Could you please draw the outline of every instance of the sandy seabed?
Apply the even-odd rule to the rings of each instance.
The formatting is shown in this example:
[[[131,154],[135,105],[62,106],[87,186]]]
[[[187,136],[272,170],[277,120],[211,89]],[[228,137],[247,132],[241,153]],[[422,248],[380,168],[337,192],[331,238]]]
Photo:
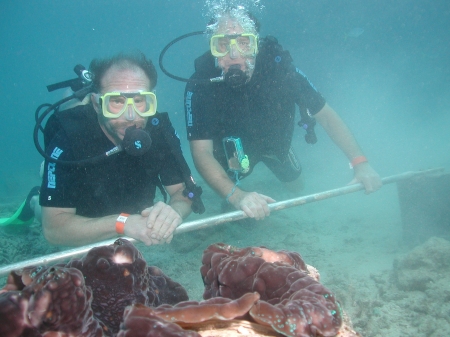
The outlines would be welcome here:
[[[222,242],[239,247],[254,246],[265,246],[274,250],[289,250],[299,252],[306,262],[319,270],[322,283],[332,290],[352,320],[355,330],[365,337],[438,337],[450,335],[450,243],[447,238],[424,238],[424,243],[413,245],[402,240],[402,225],[396,187],[394,183],[386,186],[376,193],[369,195],[359,192],[275,212],[263,221],[242,220],[175,236],[170,245],[148,247],[138,244],[148,263],[159,267],[169,276],[183,285],[193,300],[202,300],[203,285],[199,272],[203,250],[211,243]],[[50,246],[46,243],[39,225],[35,224],[25,228],[0,228],[0,262],[1,266],[56,252],[63,248]],[[251,180],[243,182],[243,188],[255,190],[273,197],[278,201],[300,196],[282,190],[282,186],[265,170],[259,170]],[[221,210],[221,201],[209,188],[204,188],[203,200],[208,211],[201,216],[191,215],[189,221],[218,214]],[[307,185],[302,195],[324,191]],[[2,215],[10,214],[13,208],[11,204],[1,207]],[[340,187],[331,185],[328,189]],[[1,285],[6,281],[2,278]]]

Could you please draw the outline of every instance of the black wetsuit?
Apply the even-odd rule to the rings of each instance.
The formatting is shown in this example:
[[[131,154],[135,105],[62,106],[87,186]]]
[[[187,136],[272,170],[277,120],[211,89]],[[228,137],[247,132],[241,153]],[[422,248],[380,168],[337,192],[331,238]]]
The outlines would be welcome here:
[[[175,136],[175,133],[166,113],[158,113],[148,119],[146,128],[150,133],[152,144],[150,150],[142,156],[131,156],[125,152],[121,152],[93,165],[81,166],[66,166],[46,161],[44,175],[40,195],[40,205],[49,207],[76,208],[76,214],[88,217],[100,217],[113,214],[125,213],[134,214],[139,213],[145,208],[153,205],[157,185],[169,186],[183,182],[179,166],[161,132],[154,125],[164,122]],[[114,145],[106,136],[98,124],[96,113],[91,104],[77,107],[59,113],[70,119],[68,126],[71,130],[59,129],[46,146],[46,153],[65,161],[77,160],[95,157],[112,149]]]
[[[200,83],[192,81],[187,84],[185,92],[185,104],[187,135],[189,141],[211,139],[214,143],[214,156],[224,168],[228,169],[222,143],[222,138],[231,136],[241,138],[245,154],[249,156],[251,170],[257,162],[262,161],[283,181],[292,181],[300,174],[301,169],[296,172],[289,172],[280,167],[287,163],[294,128],[295,104],[304,112],[313,115],[320,111],[325,104],[325,100],[301,71],[293,65],[289,53],[283,50],[274,38],[265,38],[260,46],[260,51],[256,58],[255,69],[251,80],[241,88],[234,89],[225,83]],[[196,59],[195,66],[196,71],[190,79],[201,79],[217,77],[221,75],[221,70],[215,66],[213,56],[208,52]],[[277,164],[272,160],[268,158],[276,158]]]

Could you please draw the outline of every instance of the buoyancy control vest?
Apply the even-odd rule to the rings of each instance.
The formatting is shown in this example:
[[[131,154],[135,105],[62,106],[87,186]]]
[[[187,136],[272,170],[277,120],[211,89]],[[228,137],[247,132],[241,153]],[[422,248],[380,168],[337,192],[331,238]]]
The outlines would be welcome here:
[[[44,131],[44,144],[46,149],[54,137],[62,130],[69,140],[71,144],[77,144],[71,148],[75,160],[82,160],[96,157],[100,153],[94,153],[91,144],[98,142],[104,141],[103,133],[98,122],[97,115],[91,104],[86,105],[81,105],[71,109],[56,112],[50,117],[45,126]],[[181,150],[180,141],[173,128],[167,112],[157,112],[154,116],[150,117],[147,123],[145,130],[155,139],[163,139],[169,147],[171,154],[175,157],[179,171],[187,188],[183,191],[183,195],[192,201],[192,210],[196,213],[202,214],[205,209],[200,197],[202,193],[201,187],[196,185],[186,161]],[[164,197],[165,202],[167,195],[158,177],[156,183]]]
[[[249,84],[254,83],[261,83],[270,80],[272,86],[276,86],[280,84],[285,76],[296,76],[296,69],[293,64],[293,60],[288,50],[285,50],[274,36],[269,35],[259,40],[259,50],[252,79]],[[196,73],[196,79],[216,77],[221,75],[221,69],[216,66],[215,59],[209,50],[196,59],[194,64]],[[306,131],[305,139],[307,143],[314,144],[317,140],[314,129],[316,123],[315,119],[311,117],[303,107],[299,107],[301,120],[297,124]],[[217,85],[217,83],[208,83],[205,85]]]
[[[259,51],[256,59],[254,72],[250,81],[245,85],[250,92],[265,92],[261,96],[272,99],[266,99],[265,103],[272,104],[271,111],[275,111],[281,107],[283,113],[278,116],[287,115],[292,116],[292,121],[285,121],[283,125],[293,123],[295,112],[295,106],[293,102],[289,97],[294,97],[296,88],[293,84],[296,83],[295,78],[298,74],[294,65],[293,60],[288,50],[284,50],[275,37],[268,36],[259,40]],[[226,85],[223,83],[210,83],[204,82],[197,84],[196,80],[220,76],[222,70],[217,65],[209,50],[195,60],[195,75],[192,77],[194,86],[204,86],[212,88],[210,95],[217,95],[219,90],[222,97],[226,96],[220,88],[214,93],[214,87]],[[287,155],[291,143],[293,128],[293,124],[287,128],[279,131],[287,135],[280,143],[279,150],[273,151],[283,159]],[[299,106],[301,120],[298,124],[307,131],[308,135],[314,134],[315,119],[308,115],[306,108]],[[310,143],[309,137],[306,142]],[[244,143],[244,148],[248,147]]]

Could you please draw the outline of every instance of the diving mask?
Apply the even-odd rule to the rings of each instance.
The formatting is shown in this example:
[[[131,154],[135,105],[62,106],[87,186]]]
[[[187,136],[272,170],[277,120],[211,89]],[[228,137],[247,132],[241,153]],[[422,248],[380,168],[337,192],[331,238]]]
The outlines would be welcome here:
[[[148,117],[152,116],[156,113],[157,103],[156,95],[151,92],[146,92],[141,91],[129,93],[115,92],[106,93],[102,96],[99,97],[99,103],[102,108],[103,115],[108,118],[119,118],[128,108],[131,104],[132,110],[128,112],[127,119],[134,120],[134,115],[133,111],[142,117]]]
[[[212,55],[216,57],[222,57],[232,51],[233,46],[235,46],[236,50],[240,52],[242,56],[250,57],[254,57],[258,52],[258,40],[256,35],[249,33],[244,33],[242,34],[228,35],[224,34],[212,35],[210,42],[210,47]]]

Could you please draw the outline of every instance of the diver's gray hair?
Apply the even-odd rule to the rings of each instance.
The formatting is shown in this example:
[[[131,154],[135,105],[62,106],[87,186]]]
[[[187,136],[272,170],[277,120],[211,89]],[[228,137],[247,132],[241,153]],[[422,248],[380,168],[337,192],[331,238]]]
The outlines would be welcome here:
[[[243,6],[238,6],[233,8],[229,8],[223,12],[217,11],[211,21],[206,28],[207,34],[210,36],[216,34],[219,27],[222,23],[226,23],[228,20],[235,21],[242,27],[245,33],[251,33],[256,35],[258,34],[258,30],[254,19],[250,17],[249,13]]]

